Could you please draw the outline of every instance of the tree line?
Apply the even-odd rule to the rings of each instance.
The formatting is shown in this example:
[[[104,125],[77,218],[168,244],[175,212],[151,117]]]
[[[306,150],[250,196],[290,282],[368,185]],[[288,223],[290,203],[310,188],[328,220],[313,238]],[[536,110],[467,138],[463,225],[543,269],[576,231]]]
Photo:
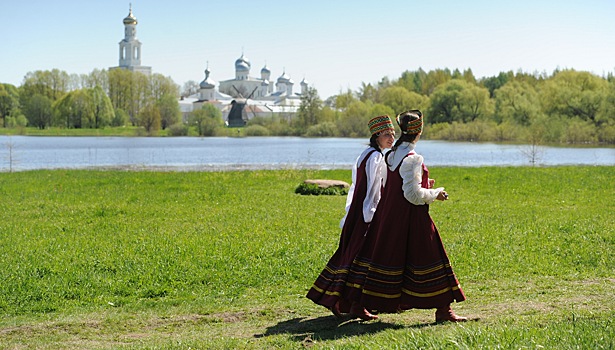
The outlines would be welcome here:
[[[156,74],[150,76],[122,69],[96,70],[86,75],[70,75],[66,72],[55,69],[50,71],[37,71],[27,73],[21,86],[17,87],[9,84],[0,84],[0,116],[3,127],[29,126],[43,129],[51,127],[78,128],[103,128],[111,126],[124,126],[128,125],[141,126],[148,132],[164,129],[180,121],[181,114],[178,101],[178,87],[171,78]]]
[[[395,80],[384,78],[376,84],[364,84],[356,91],[348,90],[321,102],[314,89],[308,92],[294,125],[289,127],[307,136],[368,137],[366,122],[374,116],[388,114],[392,116],[409,109],[419,109],[424,112],[426,125],[424,134],[426,138],[456,141],[484,141],[546,143],[615,143],[615,80],[612,73],[603,78],[588,72],[569,70],[557,70],[552,74],[502,72],[496,76],[479,79],[475,78],[471,70],[436,69],[428,72],[420,69],[414,71],[405,71]],[[259,120],[256,123],[274,130],[282,128],[275,121]]]
[[[298,112],[293,118],[259,117],[251,119],[243,130],[244,135],[289,135],[315,137],[368,137],[366,122],[376,115],[388,114],[393,116],[407,109],[422,109],[426,123],[424,134],[425,138],[458,141],[473,141],[575,143],[615,143],[615,79],[611,73],[604,78],[588,72],[569,70],[557,70],[550,74],[543,73],[503,72],[496,76],[477,79],[470,70],[435,69],[427,72],[420,68],[414,71],[405,71],[396,79],[382,78],[378,83],[362,83],[360,89],[343,91],[322,101],[313,87],[304,95]],[[170,78],[157,74],[149,76],[120,69],[96,70],[86,75],[72,75],[58,70],[29,72],[20,87],[0,83],[0,116],[3,127],[31,126],[43,129],[54,126],[68,128],[99,128],[130,125],[139,126],[151,134],[169,128],[171,135],[187,135],[190,129],[200,135],[216,135],[225,134],[220,111],[208,104],[192,113],[187,121],[182,120],[178,102],[179,88]]]

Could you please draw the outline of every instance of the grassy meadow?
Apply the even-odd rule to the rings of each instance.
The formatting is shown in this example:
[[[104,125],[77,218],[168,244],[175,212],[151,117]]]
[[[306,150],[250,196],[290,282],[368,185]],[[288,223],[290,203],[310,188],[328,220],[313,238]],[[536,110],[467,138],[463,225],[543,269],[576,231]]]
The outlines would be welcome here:
[[[323,178],[350,181],[350,170],[294,170],[218,172],[154,172],[59,170],[0,173],[0,349],[495,349],[615,349],[615,167],[581,167],[490,167],[476,168],[432,167],[429,174],[450,193],[450,200],[432,205],[430,210],[468,300],[453,306],[457,313],[473,320],[463,324],[434,324],[434,310],[412,310],[398,314],[383,314],[377,322],[338,321],[325,309],[305,298],[305,294],[337,246],[345,200],[344,196],[300,196],[294,190],[305,179]]]

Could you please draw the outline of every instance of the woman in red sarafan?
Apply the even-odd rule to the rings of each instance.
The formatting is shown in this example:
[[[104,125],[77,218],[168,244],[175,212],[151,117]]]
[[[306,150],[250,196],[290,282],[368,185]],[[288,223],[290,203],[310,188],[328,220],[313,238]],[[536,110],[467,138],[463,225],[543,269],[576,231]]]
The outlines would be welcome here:
[[[454,273],[437,229],[429,213],[429,205],[436,200],[444,201],[449,198],[443,187],[433,188],[434,180],[429,179],[429,173],[421,155],[413,151],[422,133],[423,119],[422,113],[416,109],[398,114],[396,120],[401,129],[402,134],[386,157],[387,169],[387,180],[382,192],[382,197],[360,251],[349,268],[346,284],[345,297],[356,305],[350,312],[366,321],[377,318],[366,310],[377,310],[381,312],[395,312],[415,308],[423,309],[436,308],[435,322],[462,322],[468,319],[456,315],[451,308],[451,303],[465,300],[465,296]]]
[[[345,297],[348,287],[349,269],[366,240],[366,233],[371,222],[381,197],[381,190],[386,179],[386,166],[382,152],[385,149],[390,149],[394,143],[395,131],[391,118],[387,115],[372,118],[368,123],[371,132],[370,145],[359,155],[352,169],[352,184],[349,191],[346,203],[346,214],[339,225],[342,229],[338,248],[316,280],[307,294],[308,298],[320,305],[327,307],[338,317],[342,317],[342,312],[346,313],[351,311],[352,302]],[[361,314],[365,311],[359,308]],[[359,313],[353,309],[354,313]]]

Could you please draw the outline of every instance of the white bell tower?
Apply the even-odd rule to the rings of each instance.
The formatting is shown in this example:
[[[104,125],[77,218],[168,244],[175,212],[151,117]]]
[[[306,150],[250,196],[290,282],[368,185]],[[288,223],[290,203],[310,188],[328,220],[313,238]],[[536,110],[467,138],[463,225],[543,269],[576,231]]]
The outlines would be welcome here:
[[[127,67],[141,66],[141,43],[136,36],[136,29],[137,21],[132,12],[132,7],[130,4],[129,14],[123,21],[125,28],[125,38],[119,43],[120,49],[119,66],[129,68]]]
[[[132,12],[132,5],[130,4],[128,16],[122,20],[125,27],[124,32],[124,38],[119,43],[119,66],[116,68],[126,69],[131,71],[138,72],[148,75],[151,75],[151,67],[141,66],[141,42],[137,39],[136,32],[136,27],[138,23],[136,18]]]

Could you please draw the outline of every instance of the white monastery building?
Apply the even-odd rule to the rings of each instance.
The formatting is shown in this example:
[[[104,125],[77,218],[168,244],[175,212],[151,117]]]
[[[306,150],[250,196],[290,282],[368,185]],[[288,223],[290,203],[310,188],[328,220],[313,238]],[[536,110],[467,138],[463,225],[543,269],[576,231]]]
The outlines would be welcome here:
[[[202,107],[206,103],[213,104],[222,111],[225,122],[230,126],[242,126],[249,120],[257,116],[266,117],[276,116],[289,120],[295,115],[301,103],[301,96],[307,93],[309,83],[304,79],[300,82],[301,92],[293,92],[294,82],[284,70],[275,82],[271,82],[271,70],[265,65],[260,71],[260,77],[250,77],[251,64],[248,58],[243,54],[235,62],[235,78],[217,82],[210,77],[211,72],[208,66],[205,70],[205,77],[199,86],[199,92],[195,95],[184,98],[179,102],[185,117],[192,111]],[[241,113],[240,117],[235,113]]]
[[[275,81],[271,81],[271,72],[265,63],[260,72],[260,77],[250,76],[251,64],[248,58],[243,54],[235,62],[235,78],[217,82],[210,77],[211,72],[208,66],[205,70],[205,78],[199,85],[198,93],[187,97],[181,96],[179,103],[185,122],[191,111],[201,108],[205,103],[212,104],[221,110],[225,121],[230,126],[243,126],[249,120],[255,117],[272,117],[276,116],[288,120],[292,119],[297,112],[301,103],[301,96],[306,94],[308,90],[308,83],[304,78],[300,83],[300,92],[294,92],[294,82],[284,69],[282,73]],[[136,28],[138,21],[132,12],[132,8],[130,4],[128,16],[123,19],[124,29],[124,37],[119,43],[119,66],[109,69],[124,69],[145,74],[151,76],[151,67],[141,65],[141,43],[137,38]]]

